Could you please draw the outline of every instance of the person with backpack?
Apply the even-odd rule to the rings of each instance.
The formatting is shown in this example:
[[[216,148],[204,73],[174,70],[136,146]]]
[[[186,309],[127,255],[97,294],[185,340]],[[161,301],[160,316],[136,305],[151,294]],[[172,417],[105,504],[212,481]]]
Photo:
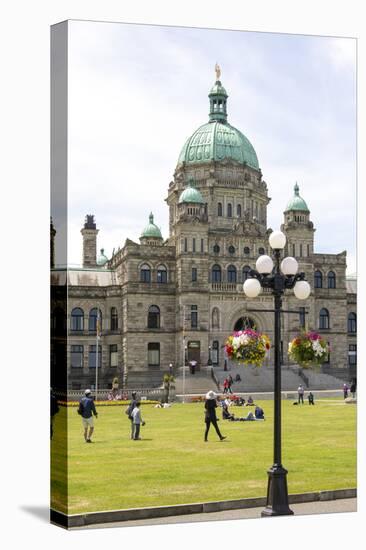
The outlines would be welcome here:
[[[88,388],[85,392],[85,396],[81,399],[79,403],[78,414],[82,416],[82,421],[84,429],[84,438],[86,443],[92,443],[91,437],[93,433],[94,429],[93,414],[97,419],[97,413],[92,395],[91,394],[91,390]]]
[[[131,400],[125,412],[131,422],[131,429],[130,438],[134,440],[134,429],[133,418],[132,413],[137,404],[136,393],[134,390],[131,395]]]

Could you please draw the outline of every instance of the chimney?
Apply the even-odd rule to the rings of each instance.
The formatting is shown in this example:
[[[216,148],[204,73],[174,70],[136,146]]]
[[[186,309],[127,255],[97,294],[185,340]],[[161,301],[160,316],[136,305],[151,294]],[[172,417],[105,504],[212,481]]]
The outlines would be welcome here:
[[[94,219],[94,215],[86,215],[84,226],[81,230],[81,233],[83,237],[83,267],[96,267],[97,263],[96,261],[97,243],[97,235],[99,230],[96,228],[96,224]]]

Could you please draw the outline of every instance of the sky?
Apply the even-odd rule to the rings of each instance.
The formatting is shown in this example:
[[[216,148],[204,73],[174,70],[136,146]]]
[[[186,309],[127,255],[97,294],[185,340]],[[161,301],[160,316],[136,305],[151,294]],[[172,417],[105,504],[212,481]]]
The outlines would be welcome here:
[[[245,134],[255,148],[271,201],[268,207],[268,226],[278,230],[283,220],[283,212],[297,182],[310,210],[315,229],[315,253],[339,253],[347,249],[347,273],[356,272],[356,41],[352,39],[269,33],[72,21],[69,30],[68,259],[70,265],[81,264],[82,238],[80,233],[86,214],[94,214],[98,229],[98,250],[103,247],[108,257],[129,238],[138,242],[151,210],[164,238],[168,238],[168,208],[164,200],[182,148],[187,138],[201,125],[208,121],[209,101],[207,95],[215,79],[214,65],[217,61],[222,69],[221,80],[228,93],[228,122]]]

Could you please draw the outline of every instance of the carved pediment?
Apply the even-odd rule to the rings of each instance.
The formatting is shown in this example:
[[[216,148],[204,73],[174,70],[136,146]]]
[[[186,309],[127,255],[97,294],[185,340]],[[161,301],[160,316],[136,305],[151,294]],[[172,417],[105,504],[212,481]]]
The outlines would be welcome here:
[[[263,231],[257,222],[251,221],[239,220],[241,221],[236,222],[233,228],[233,234],[237,235],[256,236],[261,236],[263,233]]]

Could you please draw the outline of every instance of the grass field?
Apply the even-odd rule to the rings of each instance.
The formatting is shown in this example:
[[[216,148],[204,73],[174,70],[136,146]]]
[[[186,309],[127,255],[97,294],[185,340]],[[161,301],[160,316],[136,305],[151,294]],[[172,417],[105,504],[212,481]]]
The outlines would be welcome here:
[[[273,401],[258,401],[265,411],[266,422],[231,422],[219,420],[220,429],[227,439],[221,443],[211,426],[208,444],[203,441],[204,427],[203,404],[175,404],[169,409],[156,409],[151,405],[142,405],[142,415],[147,425],[141,429],[142,441],[130,441],[130,422],[124,413],[125,407],[99,407],[92,445],[84,442],[82,424],[75,407],[62,407],[55,421],[55,434],[51,449],[54,472],[52,483],[52,507],[69,514],[106,510],[178,504],[262,496],[266,494],[267,470],[273,463]],[[356,487],[356,406],[345,405],[342,399],[326,399],[317,401],[315,406],[293,406],[291,401],[283,401],[282,413],[283,421],[283,464],[288,470],[288,491],[292,493]],[[68,422],[68,486],[62,480],[62,449],[64,438],[65,414]],[[248,412],[249,407],[231,407],[237,417]],[[64,505],[68,492],[68,508]]]

